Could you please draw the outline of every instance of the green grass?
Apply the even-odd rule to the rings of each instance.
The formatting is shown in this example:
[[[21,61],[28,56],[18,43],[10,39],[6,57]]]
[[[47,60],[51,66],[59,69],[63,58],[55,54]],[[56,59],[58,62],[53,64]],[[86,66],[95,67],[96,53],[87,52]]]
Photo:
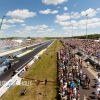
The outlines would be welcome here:
[[[43,80],[44,81],[46,79],[51,81],[55,81],[56,82],[57,76],[57,51],[62,48],[63,48],[63,47],[60,41],[58,40],[56,40],[46,51],[42,56],[40,60],[39,58],[29,70],[27,73],[25,73],[23,77],[27,78],[31,78],[39,80]],[[44,83],[41,82],[39,85],[36,85],[35,81],[32,81],[32,84],[29,86],[14,86],[10,88],[7,92],[0,100],[2,99],[3,100],[58,100],[55,98],[57,94],[57,89],[56,91],[57,85],[57,83],[51,83],[47,83],[46,88],[46,96],[43,96],[44,93],[45,95],[45,87]],[[27,90],[26,95],[24,96],[20,96],[20,94],[21,90],[25,87]],[[40,92],[43,95],[39,95]],[[26,81],[30,81],[32,80],[28,80]]]

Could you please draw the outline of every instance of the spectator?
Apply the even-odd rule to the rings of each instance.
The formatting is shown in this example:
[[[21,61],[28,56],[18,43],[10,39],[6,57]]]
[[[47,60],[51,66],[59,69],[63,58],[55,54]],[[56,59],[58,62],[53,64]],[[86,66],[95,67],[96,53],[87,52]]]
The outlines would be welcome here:
[[[88,68],[90,64],[88,60],[87,63],[87,68]]]
[[[80,79],[78,79],[77,82],[77,89],[80,90]]]
[[[100,100],[100,90],[98,95],[98,97],[97,95],[98,100]]]
[[[25,67],[26,71],[28,71],[29,65],[28,67],[28,63]]]
[[[98,72],[98,79],[100,76],[100,69]]]

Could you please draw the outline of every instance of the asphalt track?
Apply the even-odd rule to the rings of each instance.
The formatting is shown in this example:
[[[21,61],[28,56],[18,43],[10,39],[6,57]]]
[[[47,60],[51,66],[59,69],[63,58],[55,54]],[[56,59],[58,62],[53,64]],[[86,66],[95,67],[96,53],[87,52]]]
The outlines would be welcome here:
[[[9,54],[13,54],[13,56],[20,54],[30,49],[34,49],[35,47],[40,46],[40,42],[39,44],[28,47],[28,46],[25,47],[18,51],[16,51],[12,53]],[[9,58],[7,54],[6,56],[5,53],[2,57],[2,60]],[[45,42],[41,44],[47,43]],[[26,48],[27,47],[27,50]],[[0,54],[0,56],[1,56],[1,55]],[[1,59],[0,58],[0,60],[1,60]]]
[[[88,70],[87,70],[86,66],[83,66],[83,70],[85,74],[86,73],[87,74],[91,81],[90,85],[90,89],[89,90],[86,88],[82,88],[82,86],[80,87],[80,91],[79,89],[81,99],[79,100],[85,100],[83,99],[84,95],[91,98],[91,100],[98,100],[93,97],[95,96],[94,93],[96,88],[95,85],[95,79],[96,79],[94,75]]]
[[[0,75],[0,81],[8,81],[11,78],[11,75],[12,75],[12,71],[14,67],[15,69],[18,69],[19,67],[21,67],[21,66],[24,67],[25,66],[25,64],[29,59],[33,58],[37,53],[43,49],[47,48],[48,45],[50,45],[53,42],[53,40],[50,41],[48,42],[42,43],[41,45],[36,45],[32,47],[29,47],[28,49],[31,49],[37,47],[36,49],[33,50],[33,52],[31,52],[19,58],[24,59],[19,63],[16,64],[10,69],[6,72],[1,75]],[[8,55],[5,56],[5,58],[8,57]],[[38,47],[37,46],[38,46]],[[24,50],[23,50],[24,51]]]

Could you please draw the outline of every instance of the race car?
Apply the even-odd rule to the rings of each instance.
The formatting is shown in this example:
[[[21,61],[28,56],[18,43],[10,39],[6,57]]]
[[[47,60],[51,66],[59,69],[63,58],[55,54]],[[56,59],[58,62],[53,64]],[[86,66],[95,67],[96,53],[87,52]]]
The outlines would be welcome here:
[[[7,71],[9,69],[7,68],[9,67],[5,66],[0,65],[0,75]]]
[[[0,75],[5,72],[10,68],[14,66],[16,64],[22,61],[22,59],[5,59],[0,65]]]

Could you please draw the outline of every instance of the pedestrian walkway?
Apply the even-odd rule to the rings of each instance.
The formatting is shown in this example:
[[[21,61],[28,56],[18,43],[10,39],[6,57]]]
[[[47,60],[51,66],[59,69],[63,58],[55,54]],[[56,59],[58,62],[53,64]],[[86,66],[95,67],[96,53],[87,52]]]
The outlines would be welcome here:
[[[90,85],[90,89],[88,90],[82,88],[82,86],[80,90],[81,96],[81,100],[83,100],[82,97],[83,99],[84,95],[88,97],[91,97],[92,100],[98,100],[94,98],[96,97],[95,96],[94,93],[96,88],[95,85],[95,80],[98,78],[97,73],[97,72],[92,69],[94,69],[92,65],[88,65],[90,66],[87,68],[87,64],[84,60],[82,64],[83,66],[83,71],[89,76],[91,81]],[[78,59],[81,58],[77,55],[74,56]]]
[[[89,65],[89,67],[87,69],[89,72],[93,74],[96,79],[98,78],[98,76],[95,68],[93,67],[95,66]],[[86,67],[87,67],[87,64],[84,60],[83,62],[83,66]],[[77,55],[75,57],[78,59],[81,57]]]

